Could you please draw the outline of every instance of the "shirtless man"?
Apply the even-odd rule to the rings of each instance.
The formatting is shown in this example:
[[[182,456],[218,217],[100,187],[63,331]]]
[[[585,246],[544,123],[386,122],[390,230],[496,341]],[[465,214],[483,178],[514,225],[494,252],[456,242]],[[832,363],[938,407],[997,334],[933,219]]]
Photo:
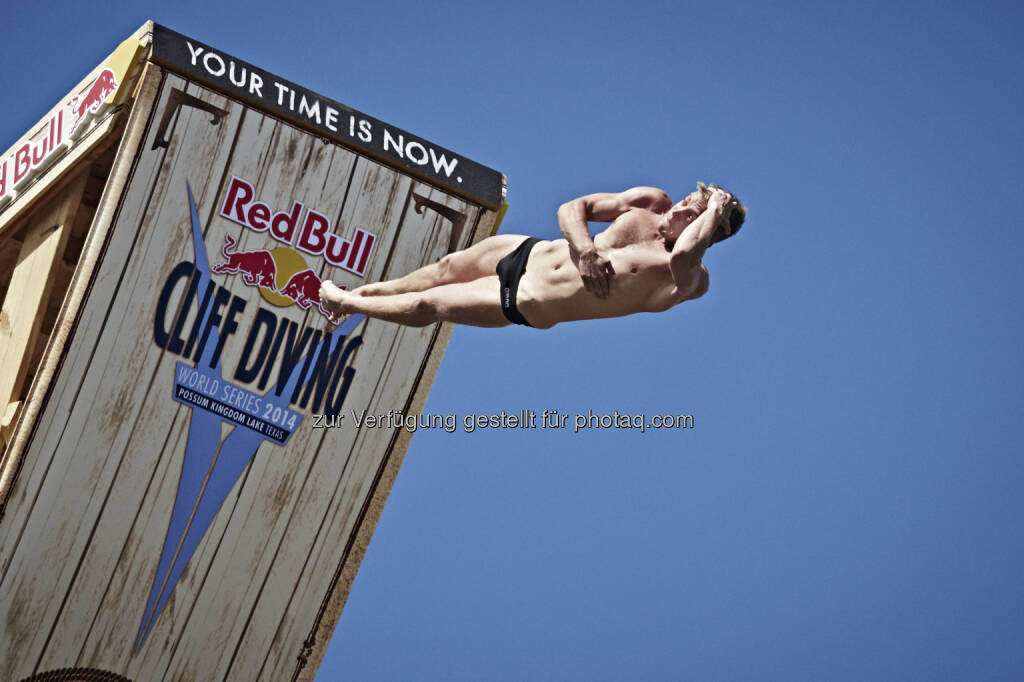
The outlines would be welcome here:
[[[734,234],[743,223],[747,209],[720,187],[699,185],[697,190],[675,205],[663,190],[640,186],[617,194],[591,194],[563,204],[557,214],[564,239],[549,241],[518,235],[496,235],[395,280],[369,284],[348,292],[324,280],[319,297],[335,323],[344,315],[357,313],[410,326],[423,326],[442,321],[485,327],[500,327],[515,323],[546,329],[565,321],[623,316],[639,312],[658,312],[705,294],[710,279],[701,258],[710,245]],[[611,222],[609,227],[592,238],[586,222]]]

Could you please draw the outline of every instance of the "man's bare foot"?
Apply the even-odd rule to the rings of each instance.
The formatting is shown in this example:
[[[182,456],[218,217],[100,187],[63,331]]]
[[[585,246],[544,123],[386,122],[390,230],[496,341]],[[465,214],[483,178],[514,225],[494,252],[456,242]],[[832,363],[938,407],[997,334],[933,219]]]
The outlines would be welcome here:
[[[350,308],[346,304],[346,298],[355,294],[343,290],[336,286],[329,280],[323,280],[319,292],[319,298],[324,308],[328,312],[330,323],[339,324],[343,317],[351,312]]]

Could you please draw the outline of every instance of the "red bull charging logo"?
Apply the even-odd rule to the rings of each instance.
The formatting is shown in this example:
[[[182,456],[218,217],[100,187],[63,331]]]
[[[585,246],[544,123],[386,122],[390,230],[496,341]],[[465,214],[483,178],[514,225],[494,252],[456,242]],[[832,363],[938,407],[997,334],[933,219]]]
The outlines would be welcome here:
[[[114,71],[106,67],[99,75],[84,95],[73,98],[70,108],[74,118],[71,128],[70,135],[74,133],[88,114],[97,114],[104,103],[119,87]]]
[[[241,274],[243,282],[249,286],[258,287],[263,298],[273,305],[284,307],[296,304],[305,311],[315,304],[322,315],[329,319],[329,314],[323,307],[319,300],[320,279],[313,269],[307,267],[301,255],[293,249],[280,247],[271,250],[235,251],[236,240],[228,234],[220,254],[227,260],[212,265],[212,272],[220,274]]]

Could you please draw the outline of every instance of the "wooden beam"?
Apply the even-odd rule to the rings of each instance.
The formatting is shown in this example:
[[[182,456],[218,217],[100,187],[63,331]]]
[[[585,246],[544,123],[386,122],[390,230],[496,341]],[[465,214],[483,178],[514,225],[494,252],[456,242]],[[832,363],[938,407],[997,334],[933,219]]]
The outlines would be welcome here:
[[[86,167],[56,193],[51,202],[30,219],[0,314],[0,406],[21,400],[34,352],[34,348],[53,285],[75,217],[79,208],[88,173]]]
[[[0,420],[0,447],[5,447],[12,437],[15,423],[20,413],[21,401],[9,403]]]

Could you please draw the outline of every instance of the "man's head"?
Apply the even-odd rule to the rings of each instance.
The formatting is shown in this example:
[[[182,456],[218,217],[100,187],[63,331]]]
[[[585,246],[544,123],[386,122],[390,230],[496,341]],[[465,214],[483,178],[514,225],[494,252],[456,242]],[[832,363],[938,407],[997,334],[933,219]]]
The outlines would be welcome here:
[[[709,200],[712,194],[712,189],[721,189],[714,185],[708,185],[700,181],[695,191],[673,206],[669,213],[673,227],[663,233],[673,242],[683,230],[707,209]],[[745,221],[747,210],[734,196],[725,209],[728,216],[728,230],[723,225],[717,229],[711,240],[711,244],[724,240],[736,233]]]
[[[723,225],[718,228],[712,237],[711,244],[722,241],[734,235],[744,223],[747,212],[746,208],[735,196],[730,194],[732,198],[726,206],[725,212],[728,228]],[[716,185],[706,185],[700,181],[697,186],[697,190],[687,197],[688,201],[692,196],[694,205],[699,207],[701,211],[706,210],[713,189],[726,191]]]
[[[726,212],[728,227],[726,230],[724,225],[717,229],[712,238],[712,244],[722,241],[734,235],[742,226],[745,221],[747,213],[747,208],[732,194],[732,198],[726,206]],[[707,188],[709,197],[711,188]],[[698,187],[703,186],[703,183],[699,183]],[[716,184],[710,186],[717,188]]]

